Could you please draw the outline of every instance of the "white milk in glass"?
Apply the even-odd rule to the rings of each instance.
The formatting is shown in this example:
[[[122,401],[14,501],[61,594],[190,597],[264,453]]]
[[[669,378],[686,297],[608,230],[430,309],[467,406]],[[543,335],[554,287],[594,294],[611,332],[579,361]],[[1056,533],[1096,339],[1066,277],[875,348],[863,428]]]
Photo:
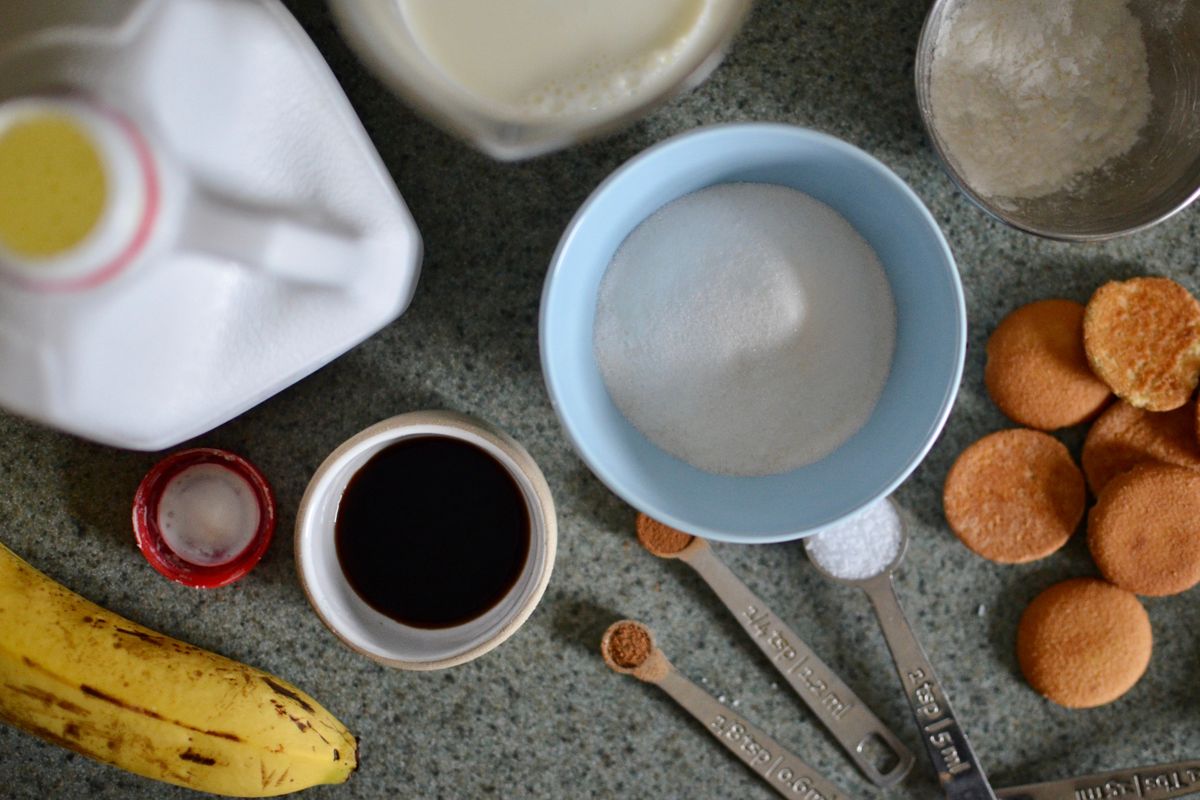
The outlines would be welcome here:
[[[604,109],[656,93],[677,62],[694,57],[696,49],[712,45],[705,34],[711,26],[729,22],[720,7],[729,0],[397,0],[418,47],[448,78],[481,99],[529,117],[553,117]]]

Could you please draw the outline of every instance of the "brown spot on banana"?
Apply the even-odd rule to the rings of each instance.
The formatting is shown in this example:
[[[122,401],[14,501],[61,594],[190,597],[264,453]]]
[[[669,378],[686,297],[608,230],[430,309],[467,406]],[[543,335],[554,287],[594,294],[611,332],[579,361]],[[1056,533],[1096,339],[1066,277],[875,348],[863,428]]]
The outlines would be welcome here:
[[[47,708],[53,705],[69,713],[79,716],[89,716],[89,711],[48,691],[29,685],[19,687],[11,684],[5,684],[5,688],[15,693],[31,698],[40,702]]]
[[[129,711],[172,724],[190,731],[238,742],[243,741],[240,737],[232,733],[214,730],[206,730],[181,721],[164,717],[153,710],[129,703],[86,684],[79,686],[84,694],[112,704]]]
[[[212,766],[217,763],[215,758],[202,755],[189,748],[178,756],[180,759],[207,766]]]
[[[162,647],[166,642],[165,637],[158,636],[135,630],[118,627],[113,629],[118,633],[136,638],[147,644]]]
[[[5,688],[15,693],[29,697],[40,702],[47,708],[53,704],[56,698],[52,693],[28,685],[20,687],[10,684],[5,684]]]
[[[90,715],[90,711],[66,700],[60,699],[56,701],[56,705],[63,710],[76,715],[85,717]]]
[[[84,694],[95,698],[132,712],[141,714],[156,720],[163,720],[164,718],[155,711],[133,704],[124,701],[86,684],[83,684],[79,687]]]
[[[36,662],[28,656],[22,655],[22,661],[25,666],[51,676],[57,678],[55,674]]]
[[[281,685],[270,677],[264,676],[261,678],[267,686],[275,693],[292,700],[309,713],[315,713],[314,708],[295,692]]]
[[[10,719],[9,722],[46,741],[89,757],[96,757],[96,754],[84,747],[80,743],[52,731],[42,726],[31,724],[26,721],[18,722]]]
[[[329,746],[329,740],[313,725],[311,721],[303,719],[299,717],[287,714],[288,718],[297,726],[301,733],[311,730],[316,735],[320,738],[322,742]],[[281,709],[279,713],[284,713]]]

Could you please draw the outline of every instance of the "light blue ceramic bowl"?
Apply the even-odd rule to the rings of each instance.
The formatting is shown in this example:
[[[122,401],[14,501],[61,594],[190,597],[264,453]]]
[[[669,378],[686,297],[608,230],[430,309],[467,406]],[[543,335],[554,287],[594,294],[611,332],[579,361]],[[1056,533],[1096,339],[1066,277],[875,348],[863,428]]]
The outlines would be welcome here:
[[[597,188],[569,225],[553,259],[543,293],[540,322],[542,364],[549,395],[570,440],[593,472],[614,492],[637,509],[676,528],[707,538],[742,543],[792,540],[816,532],[892,492],[921,462],[949,416],[961,377],[966,342],[966,318],[962,289],[951,252],[935,221],[912,190],[882,163],[843,141],[809,130],[778,124],[737,124],[698,129],[653,146],[618,169]],[[598,287],[613,254],[629,233],[655,210],[678,197],[713,184],[737,180],[787,185],[821,200],[842,214],[875,249],[889,278],[897,309],[897,341],[891,372],[879,402],[864,428],[825,459],[788,473],[754,478],[719,476],[701,471],[656,448],[625,419],[607,394],[593,352],[593,325]]]

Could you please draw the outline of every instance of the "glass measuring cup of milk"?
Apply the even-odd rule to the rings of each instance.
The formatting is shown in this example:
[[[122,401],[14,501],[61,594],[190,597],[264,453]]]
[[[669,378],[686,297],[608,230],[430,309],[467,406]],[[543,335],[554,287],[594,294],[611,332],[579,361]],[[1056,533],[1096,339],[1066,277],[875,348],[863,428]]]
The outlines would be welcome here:
[[[443,127],[499,160],[516,160],[552,151],[628,124],[673,95],[700,84],[718,64],[752,0],[330,0],[343,32],[362,56],[406,100]]]

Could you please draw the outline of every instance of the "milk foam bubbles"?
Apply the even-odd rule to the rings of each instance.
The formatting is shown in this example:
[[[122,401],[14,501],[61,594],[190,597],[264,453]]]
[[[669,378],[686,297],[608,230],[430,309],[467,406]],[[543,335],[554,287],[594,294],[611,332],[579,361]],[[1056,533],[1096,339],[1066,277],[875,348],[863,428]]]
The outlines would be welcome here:
[[[664,206],[633,231],[617,251],[603,279],[596,309],[594,348],[602,378],[617,409],[655,445],[702,470],[720,474],[748,476],[782,473],[816,461],[834,451],[866,423],[889,375],[895,340],[895,306],[887,278],[872,247],[834,209],[796,190],[771,184],[735,183],[707,187]]]
[[[654,91],[675,65],[706,44],[703,33],[730,14],[726,0],[454,0],[396,0],[420,49],[447,77],[481,99],[532,117],[576,114],[612,106]]]

